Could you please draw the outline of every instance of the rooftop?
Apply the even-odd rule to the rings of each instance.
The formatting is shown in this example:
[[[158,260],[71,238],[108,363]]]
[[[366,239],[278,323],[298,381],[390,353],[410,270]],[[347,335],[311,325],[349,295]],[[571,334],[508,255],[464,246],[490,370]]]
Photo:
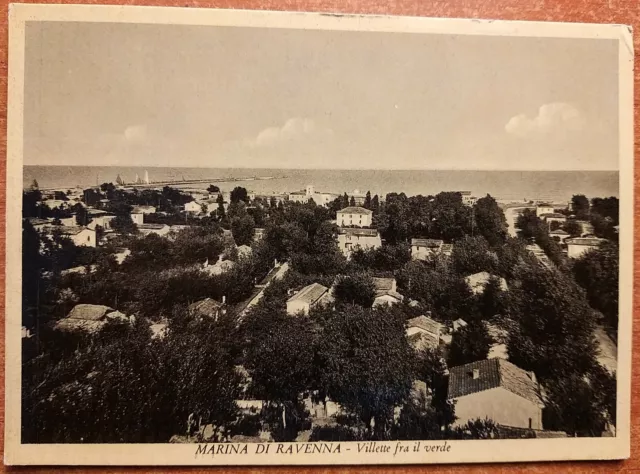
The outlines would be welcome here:
[[[375,237],[379,235],[377,229],[359,228],[341,228],[337,230],[339,234],[346,234],[351,235],[364,236]]]
[[[576,237],[574,238],[569,238],[564,241],[569,245],[573,245],[594,246],[598,246],[605,240],[597,237]]]
[[[328,292],[328,288],[318,283],[314,283],[305,287],[297,293],[290,298],[289,298],[287,302],[298,301],[302,301],[307,303],[311,305],[315,303]]]
[[[561,229],[557,229],[550,232],[551,235],[568,235],[570,234]]]
[[[550,218],[562,218],[566,219],[566,216],[562,214],[556,213],[546,213],[544,214],[543,214],[539,217]]]
[[[159,230],[163,229],[168,226],[165,224],[144,223],[143,223],[138,225],[138,229],[149,230]]]
[[[97,321],[103,319],[106,315],[106,314],[114,311],[114,309],[107,306],[102,305],[86,304],[78,304],[71,310],[68,316],[69,319],[80,319],[84,320]]]
[[[424,247],[431,248],[440,248],[443,244],[443,240],[433,239],[413,238],[411,241],[411,245],[414,246]]]
[[[498,358],[482,360],[459,366],[450,368],[448,391],[448,398],[453,399],[495,388],[501,387],[540,406],[542,404],[533,372],[528,372],[505,360]],[[477,371],[477,378],[474,378],[474,371]]]
[[[338,211],[339,213],[354,214],[371,215],[372,211],[368,209],[362,207],[354,206],[349,206]]]
[[[209,298],[207,298],[191,304],[188,308],[189,312],[194,315],[208,317],[216,317],[219,311],[224,305],[216,300]]]
[[[392,291],[395,285],[395,279],[393,278],[373,278],[373,281],[375,286],[375,290],[378,291]]]
[[[49,220],[45,219],[36,218],[30,217],[31,218],[27,218],[27,219],[32,226],[43,225],[49,224],[50,222]]]
[[[95,232],[90,229],[83,227],[58,226],[57,228],[60,229],[61,232],[66,235],[76,235],[80,233],[85,230],[88,230],[93,232]]]
[[[408,320],[407,325],[408,328],[418,328],[433,334],[439,334],[443,325],[426,316],[422,315]]]

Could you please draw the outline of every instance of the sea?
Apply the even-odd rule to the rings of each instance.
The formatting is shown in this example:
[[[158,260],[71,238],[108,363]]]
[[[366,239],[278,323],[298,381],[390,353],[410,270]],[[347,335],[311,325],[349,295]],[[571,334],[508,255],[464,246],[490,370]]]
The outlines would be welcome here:
[[[126,182],[134,182],[137,176],[143,179],[147,171],[150,181],[175,181],[195,179],[216,180],[220,179],[267,178],[240,182],[215,182],[224,191],[229,191],[238,185],[258,194],[286,193],[303,189],[312,184],[316,192],[340,193],[367,192],[383,196],[391,192],[403,192],[408,195],[432,195],[444,191],[469,191],[478,198],[488,194],[502,201],[542,200],[567,201],[575,194],[583,194],[590,198],[619,196],[619,171],[488,171],[466,170],[346,170],[219,168],[161,168],[72,166],[23,166],[23,181],[26,190],[36,179],[41,189],[70,189],[78,187],[84,188],[107,182],[115,183],[118,175]],[[189,188],[207,188],[209,183],[189,185]]]

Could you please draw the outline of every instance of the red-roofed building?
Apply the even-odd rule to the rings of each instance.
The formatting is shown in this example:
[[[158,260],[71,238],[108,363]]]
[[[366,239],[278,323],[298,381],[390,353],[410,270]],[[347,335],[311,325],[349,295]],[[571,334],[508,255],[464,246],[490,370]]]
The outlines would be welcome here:
[[[471,420],[488,418],[501,425],[521,428],[542,429],[542,410],[544,406],[539,391],[539,386],[534,373],[526,371],[508,361],[496,358],[478,361],[455,367],[450,369],[448,389],[448,398],[455,403],[456,425],[463,425]]]

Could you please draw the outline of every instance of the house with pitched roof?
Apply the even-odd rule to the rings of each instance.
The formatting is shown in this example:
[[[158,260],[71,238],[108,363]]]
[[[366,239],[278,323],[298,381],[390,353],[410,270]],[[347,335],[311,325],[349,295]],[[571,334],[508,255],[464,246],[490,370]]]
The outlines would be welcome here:
[[[411,258],[414,260],[426,260],[431,256],[445,253],[444,242],[438,239],[412,238],[411,241]],[[447,246],[445,250],[450,250],[451,246]]]
[[[292,315],[297,315],[301,313],[305,315],[308,315],[311,308],[323,303],[325,301],[329,301],[330,297],[329,289],[318,283],[313,283],[300,290],[287,300],[287,314]]]
[[[98,332],[106,325],[109,320],[119,320],[125,322],[133,322],[130,318],[118,311],[105,305],[83,304],[77,304],[70,312],[67,317],[60,320],[54,325],[55,329],[62,331],[74,331],[79,330],[92,334]]]
[[[431,348],[437,348],[440,343],[440,337],[443,329],[443,325],[424,315],[408,320],[406,332],[407,337],[412,346],[417,350],[421,350]]]
[[[522,369],[504,359],[494,358],[474,362],[450,368],[449,372],[448,399],[455,403],[456,426],[461,426],[472,420],[489,418],[497,424],[518,428],[542,429],[542,411],[544,407],[540,394],[539,385],[534,373]]]
[[[215,320],[226,312],[225,305],[225,298],[223,295],[223,301],[220,302],[211,298],[207,298],[193,303],[188,307],[189,314],[197,318],[207,319],[211,319]]]
[[[564,241],[567,245],[567,254],[569,258],[578,258],[588,251],[597,249],[605,240],[597,237],[578,237],[574,238],[569,238]]]
[[[401,303],[405,297],[397,292],[397,284],[395,278],[373,278],[375,289],[375,298],[372,306],[374,307],[385,304],[391,305]]]
[[[349,206],[337,212],[337,225],[341,227],[347,227],[351,226],[360,227],[370,227],[372,223],[372,216],[373,212],[370,210],[362,207],[354,206]]]
[[[549,231],[549,235],[552,239],[557,240],[559,240],[562,244],[566,239],[570,237],[570,234],[565,231],[561,229],[557,229],[550,232]]]
[[[338,242],[338,246],[342,253],[348,258],[350,257],[352,252],[358,249],[366,250],[371,249],[376,249],[382,246],[382,242],[381,237],[377,229],[357,228],[339,228],[337,238]]]

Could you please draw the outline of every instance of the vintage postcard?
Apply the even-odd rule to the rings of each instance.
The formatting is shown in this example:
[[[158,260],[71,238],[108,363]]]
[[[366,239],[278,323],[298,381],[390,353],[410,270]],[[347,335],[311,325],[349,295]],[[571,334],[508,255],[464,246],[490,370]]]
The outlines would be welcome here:
[[[11,464],[79,465],[205,465],[388,464],[617,459],[629,456],[632,293],[633,182],[632,33],[626,26],[169,8],[59,5],[10,5],[6,268],[6,463]]]

